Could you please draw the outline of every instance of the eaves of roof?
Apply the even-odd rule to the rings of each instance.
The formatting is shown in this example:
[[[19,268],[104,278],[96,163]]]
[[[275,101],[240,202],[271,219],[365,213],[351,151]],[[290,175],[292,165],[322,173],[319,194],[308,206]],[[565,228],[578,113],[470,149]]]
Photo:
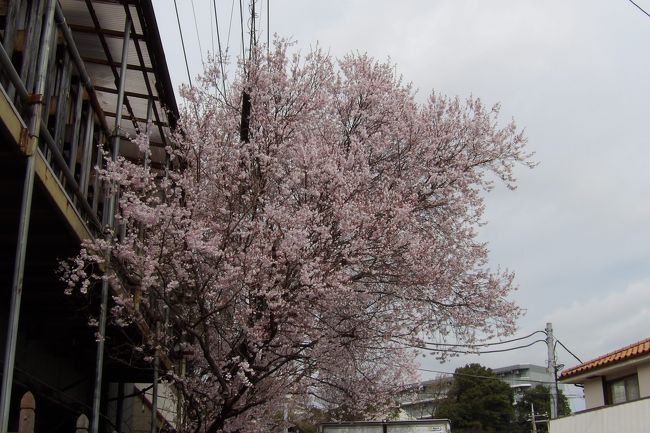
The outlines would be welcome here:
[[[571,368],[561,371],[560,380],[565,380],[595,370],[633,359],[641,356],[650,354],[650,337],[598,357]]]

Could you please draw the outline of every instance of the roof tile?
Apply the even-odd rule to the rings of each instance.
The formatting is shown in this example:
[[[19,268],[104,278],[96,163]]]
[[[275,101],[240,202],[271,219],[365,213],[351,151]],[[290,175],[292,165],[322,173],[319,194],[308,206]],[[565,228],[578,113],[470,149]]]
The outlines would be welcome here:
[[[618,362],[622,361],[641,355],[650,353],[650,337],[606,354],[561,372],[560,379],[566,379],[577,375],[583,373]]]

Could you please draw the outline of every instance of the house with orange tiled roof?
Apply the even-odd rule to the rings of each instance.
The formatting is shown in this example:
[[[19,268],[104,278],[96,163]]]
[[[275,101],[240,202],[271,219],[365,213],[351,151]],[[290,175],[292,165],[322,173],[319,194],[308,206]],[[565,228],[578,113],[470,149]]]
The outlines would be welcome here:
[[[586,410],[551,421],[550,433],[588,432],[595,433],[618,431],[629,433],[647,433],[650,429],[650,337],[608,353],[563,371],[560,376],[560,382],[584,387]]]

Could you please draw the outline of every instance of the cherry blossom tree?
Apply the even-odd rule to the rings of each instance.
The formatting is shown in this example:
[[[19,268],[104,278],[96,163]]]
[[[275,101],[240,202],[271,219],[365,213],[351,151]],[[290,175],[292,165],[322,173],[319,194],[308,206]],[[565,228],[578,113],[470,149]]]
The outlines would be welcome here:
[[[414,89],[395,74],[394,66],[357,53],[337,60],[317,49],[303,56],[290,53],[290,46],[280,40],[269,54],[257,50],[227,88],[216,64],[206,70],[198,86],[184,89],[186,102],[169,154],[169,169],[159,170],[121,158],[102,170],[102,179],[119,191],[118,228],[112,235],[86,242],[79,255],[68,263],[64,276],[71,289],[91,290],[101,277],[98,266],[110,259],[112,282],[127,289],[114,297],[113,322],[120,326],[138,323],[162,323],[162,332],[152,332],[139,350],[148,357],[155,351],[172,359],[184,358],[185,372],[170,371],[168,377],[181,392],[186,415],[183,430],[199,432],[269,431],[285,406],[316,400],[320,406],[381,413],[397,388],[413,380],[416,364],[413,348],[426,339],[440,341],[450,335],[462,343],[512,333],[520,310],[507,297],[514,287],[512,273],[487,269],[487,248],[475,238],[484,207],[483,194],[497,180],[514,189],[513,167],[531,164],[522,133],[512,123],[498,124],[499,107],[487,108],[475,97],[463,101],[434,93],[423,103],[416,102]],[[135,139],[144,153],[149,152],[146,136]]]

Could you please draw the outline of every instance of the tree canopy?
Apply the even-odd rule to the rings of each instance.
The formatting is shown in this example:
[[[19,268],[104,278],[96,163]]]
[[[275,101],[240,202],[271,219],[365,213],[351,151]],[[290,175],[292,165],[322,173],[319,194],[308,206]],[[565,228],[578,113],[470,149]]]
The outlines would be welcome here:
[[[119,191],[118,229],[86,243],[79,255],[69,262],[63,275],[71,289],[91,290],[102,277],[98,265],[106,263],[111,284],[127,288],[114,295],[113,322],[121,327],[136,322],[158,322],[163,328],[134,349],[149,360],[154,350],[175,360],[182,356],[187,366],[184,374],[171,371],[166,376],[181,391],[186,418],[181,430],[210,433],[221,431],[270,431],[269,421],[288,404],[316,398],[321,406],[379,413],[390,401],[396,387],[413,380],[415,353],[409,348],[424,338],[440,340],[451,332],[462,342],[473,342],[478,329],[483,336],[512,333],[520,310],[507,298],[513,287],[512,273],[487,269],[487,246],[475,238],[483,210],[483,194],[497,179],[514,188],[513,168],[519,164],[530,165],[523,135],[513,123],[498,124],[498,107],[486,107],[475,97],[463,101],[433,93],[423,104],[416,101],[413,89],[396,76],[394,65],[357,54],[335,60],[318,49],[303,56],[289,54],[289,45],[281,41],[269,52],[254,50],[249,61],[241,62],[238,76],[226,86],[217,63],[208,68],[197,87],[183,89],[186,103],[172,143],[166,150],[172,158],[166,170],[122,158],[104,168],[102,178],[109,190]],[[484,401],[485,423],[507,398],[476,395]],[[145,136],[135,138],[144,155],[152,151]]]
[[[510,425],[514,418],[514,396],[513,391],[509,385],[499,379],[492,370],[477,364],[469,364],[455,370],[453,383],[447,396],[439,406],[435,417],[451,419],[454,433],[499,433],[509,431]]]

